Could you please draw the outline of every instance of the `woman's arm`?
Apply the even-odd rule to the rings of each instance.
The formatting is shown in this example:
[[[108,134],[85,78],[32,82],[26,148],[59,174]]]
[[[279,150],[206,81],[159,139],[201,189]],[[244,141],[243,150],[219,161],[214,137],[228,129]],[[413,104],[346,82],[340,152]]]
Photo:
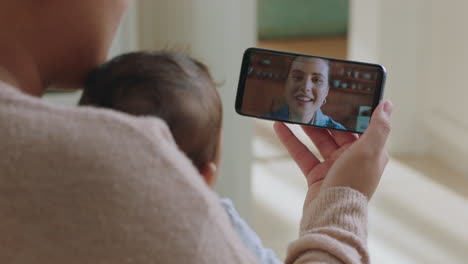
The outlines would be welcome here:
[[[367,198],[362,194],[350,188],[344,187],[334,187],[321,191],[317,198],[305,209],[300,228],[300,238],[289,245],[286,263],[369,263],[369,257],[366,244],[367,232]]]

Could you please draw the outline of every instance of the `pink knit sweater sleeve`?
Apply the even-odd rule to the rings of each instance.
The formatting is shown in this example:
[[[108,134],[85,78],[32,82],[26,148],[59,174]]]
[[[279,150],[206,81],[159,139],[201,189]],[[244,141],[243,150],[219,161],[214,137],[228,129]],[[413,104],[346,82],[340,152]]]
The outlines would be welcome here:
[[[359,192],[349,188],[341,187],[333,187],[321,191],[318,197],[305,208],[301,222],[299,239],[290,244],[288,251],[288,255],[285,263],[303,264],[310,263],[370,263],[366,243],[367,245],[367,198]]]

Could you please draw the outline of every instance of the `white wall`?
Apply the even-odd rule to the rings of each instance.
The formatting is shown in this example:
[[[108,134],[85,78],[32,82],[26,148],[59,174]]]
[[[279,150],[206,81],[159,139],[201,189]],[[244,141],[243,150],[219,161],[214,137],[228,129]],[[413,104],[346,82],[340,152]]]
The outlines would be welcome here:
[[[350,7],[350,18],[348,32],[348,59],[369,62],[378,62],[379,57],[380,31],[380,1],[376,0],[351,0]]]
[[[421,65],[422,44],[420,35],[421,17],[420,8],[425,0],[415,0],[411,1],[399,0],[388,1],[378,0],[353,0],[351,4],[351,14],[349,55],[350,59],[369,61],[383,64],[387,70],[387,79],[384,94],[384,99],[390,99],[395,105],[392,136],[390,140],[390,149],[394,152],[401,152],[422,153],[426,151],[426,133],[421,131],[422,121],[420,117],[422,98],[420,98],[420,73],[418,69]]]
[[[252,160],[251,147],[252,123],[246,118],[238,116],[234,111],[234,103],[243,50],[256,44],[256,1],[248,0],[197,0],[191,1],[169,0],[139,0],[140,28],[139,39],[142,49],[158,49],[165,48],[185,51],[207,64],[216,81],[222,83],[220,90],[224,108],[224,148],[219,181],[217,185],[217,190],[221,195],[232,198],[240,213],[248,218],[250,214],[251,192],[251,164]]]
[[[139,27],[139,2],[134,1],[127,11],[117,32],[110,51],[109,53],[109,57],[113,57],[119,54],[126,52],[138,50],[140,45],[139,40],[139,36],[140,32]]]
[[[428,74],[425,79],[426,85],[430,87],[428,94],[428,102],[430,102],[426,107],[426,114],[424,118],[424,122],[434,140],[433,147],[437,149],[436,155],[445,160],[468,175],[468,165],[467,161],[468,153],[468,117],[466,108],[468,100],[468,33],[467,29],[468,19],[465,13],[468,8],[468,2],[463,0],[437,1],[433,0],[430,11],[431,19],[430,24],[431,32],[430,36],[431,48],[430,53],[433,58],[429,64]]]
[[[468,67],[468,17],[464,14],[468,8],[468,1],[464,0],[390,0],[352,0],[349,54],[353,60],[373,60],[386,66],[389,78],[384,97],[392,100],[395,106],[392,134],[389,147],[392,152],[412,154],[433,155],[450,164],[464,176],[468,176],[468,120],[465,107],[468,96],[468,84],[465,80]],[[466,258],[466,236],[463,232],[466,221],[463,208],[466,208],[466,198],[444,185],[434,181],[425,174],[411,169],[395,161],[391,161],[382,179],[381,186],[375,196],[369,212],[370,249],[375,261],[380,255],[385,256],[380,263],[463,263]],[[392,258],[392,252],[408,260]],[[436,175],[442,179],[448,175],[441,174]],[[450,169],[441,169],[446,173],[451,173]],[[433,170],[437,165],[428,164]]]
[[[468,20],[464,13],[468,7],[468,2],[461,0],[438,1],[416,0],[409,1],[401,0],[386,1],[382,0],[351,0],[350,42],[349,53],[352,60],[371,60],[385,65],[388,71],[388,79],[385,91],[385,97],[393,101],[395,105],[392,135],[390,141],[391,152],[420,154],[431,153],[450,163],[461,171],[468,174],[468,165],[465,161],[468,153],[468,120],[465,107],[468,96],[468,84],[465,73],[468,69],[468,32],[466,28]]]

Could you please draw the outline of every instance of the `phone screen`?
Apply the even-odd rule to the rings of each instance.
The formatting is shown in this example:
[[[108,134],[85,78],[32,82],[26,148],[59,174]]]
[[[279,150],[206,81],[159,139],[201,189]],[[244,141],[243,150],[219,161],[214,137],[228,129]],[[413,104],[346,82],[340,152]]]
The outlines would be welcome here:
[[[308,125],[357,133],[363,133],[370,123],[370,116],[382,97],[385,78],[385,68],[380,65],[329,58],[262,49],[250,48],[244,54],[236,100],[236,111],[242,115],[271,120],[277,120],[291,123]]]

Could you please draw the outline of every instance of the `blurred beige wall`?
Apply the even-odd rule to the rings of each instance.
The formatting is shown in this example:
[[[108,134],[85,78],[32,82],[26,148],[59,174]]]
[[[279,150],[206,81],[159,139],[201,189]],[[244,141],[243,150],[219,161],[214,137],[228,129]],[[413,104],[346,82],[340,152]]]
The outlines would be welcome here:
[[[385,98],[392,100],[395,106],[392,134],[389,145],[392,153],[430,154],[439,157],[463,173],[468,175],[468,165],[465,161],[468,153],[468,120],[465,108],[468,97],[468,82],[466,81],[468,68],[468,32],[466,28],[468,20],[464,13],[468,8],[468,2],[463,0],[436,1],[438,0],[415,0],[411,1],[399,0],[388,1],[380,0],[351,0],[351,8],[348,55],[350,59],[376,62],[384,65],[388,72]]]

